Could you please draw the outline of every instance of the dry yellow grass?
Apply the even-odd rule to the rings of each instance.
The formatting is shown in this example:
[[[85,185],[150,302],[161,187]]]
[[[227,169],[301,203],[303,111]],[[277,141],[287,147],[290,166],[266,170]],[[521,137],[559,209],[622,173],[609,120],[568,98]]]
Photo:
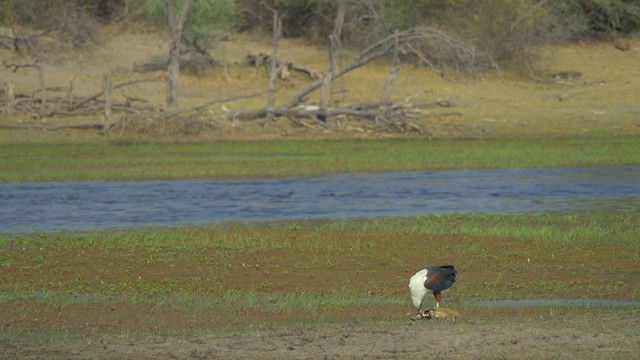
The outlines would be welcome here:
[[[463,116],[434,117],[424,116],[414,122],[435,137],[490,137],[612,135],[636,135],[640,134],[640,56],[640,40],[631,41],[631,51],[617,51],[611,43],[583,43],[540,49],[546,61],[535,79],[518,77],[505,73],[487,73],[480,79],[466,79],[456,82],[446,81],[427,68],[410,65],[402,67],[392,99],[399,101],[410,97],[418,102],[454,97],[457,105],[453,110],[463,112]],[[156,34],[120,34],[111,37],[104,47],[90,51],[55,54],[45,57],[45,79],[49,87],[67,87],[70,80],[74,79],[74,94],[81,95],[94,93],[100,90],[104,70],[127,69],[167,52],[167,42]],[[270,40],[267,36],[238,35],[230,41],[220,43],[217,49],[218,58],[228,65],[201,75],[182,74],[180,107],[188,108],[215,98],[224,98],[264,91],[268,88],[268,74],[265,68],[258,71],[243,64],[242,59],[249,52],[271,52]],[[389,69],[388,65],[379,62],[357,70],[336,81],[336,88],[345,91],[335,95],[334,100],[347,104],[379,99],[381,87]],[[281,44],[281,58],[322,71],[327,57],[322,47],[306,45],[302,40],[284,39]],[[268,127],[231,123],[224,132],[226,137],[251,138],[295,136],[287,119],[281,119],[278,126]],[[0,69],[0,75],[4,80],[16,83],[17,93],[37,90],[37,77],[34,69],[22,69],[14,73],[7,69]],[[164,106],[164,83],[138,84],[126,90],[126,94],[149,99],[159,110]],[[277,101],[285,101],[310,81],[299,73],[289,79],[278,83]],[[225,104],[228,109],[257,108],[266,105],[266,95]],[[553,82],[550,74],[559,71],[578,71],[583,74],[580,78]],[[162,74],[134,74],[116,72],[115,83],[138,77],[162,76]],[[301,135],[326,137],[345,136],[338,131],[311,130]],[[347,64],[354,53],[346,49],[338,61],[339,65]],[[7,50],[0,50],[0,58],[15,61],[17,56]],[[222,105],[214,105],[208,110],[211,115],[222,116]],[[317,100],[317,94],[311,94],[310,102]],[[122,100],[122,93],[115,94]]]

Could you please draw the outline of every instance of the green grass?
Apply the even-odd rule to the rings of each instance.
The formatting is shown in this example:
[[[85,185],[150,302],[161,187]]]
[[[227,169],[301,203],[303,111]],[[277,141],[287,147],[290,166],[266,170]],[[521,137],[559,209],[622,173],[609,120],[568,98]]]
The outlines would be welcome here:
[[[634,292],[628,287],[638,281],[640,257],[640,215],[636,213],[619,214],[583,213],[579,214],[518,215],[438,215],[424,217],[300,222],[257,225],[223,225],[167,228],[150,228],[43,234],[0,235],[0,266],[4,275],[0,288],[4,299],[35,293],[44,299],[46,294],[89,294],[126,299],[165,296],[182,296],[187,293],[217,295],[230,291],[240,293],[295,293],[293,300],[302,293],[347,298],[359,292],[374,290],[380,294],[404,296],[405,289],[392,284],[405,281],[404,277],[423,262],[452,261],[470,269],[478,267],[485,271],[490,263],[498,273],[538,276],[553,271],[570,274],[577,282],[573,284],[557,279],[542,283],[531,283],[524,289],[515,286],[516,280],[493,278],[495,293],[483,293],[490,298],[496,294],[501,298],[519,298],[538,295],[562,297],[574,290],[583,295],[599,297],[601,289],[614,289],[621,284],[615,282],[586,281],[593,274],[611,273],[608,279],[624,281],[623,273],[630,281],[609,294]],[[459,298],[468,298],[485,285],[480,279],[468,280],[456,290]],[[368,288],[367,274],[379,270],[389,272],[376,288]],[[306,274],[329,280],[318,283],[296,274]],[[348,274],[364,278],[365,282],[351,281]],[[227,300],[231,303],[249,301],[245,297]],[[235,280],[228,280],[238,274],[248,275]],[[312,301],[303,296],[296,301]],[[429,250],[415,253],[422,246]],[[623,271],[616,275],[613,268]],[[624,269],[624,264],[636,264]]]
[[[103,180],[143,180],[211,178],[220,179],[273,178],[299,176],[313,176],[332,173],[494,168],[571,167],[630,165],[640,164],[640,137],[599,137],[574,139],[462,140],[352,140],[330,141],[265,141],[174,144],[170,143],[146,143],[142,144],[108,143],[43,144],[24,142],[3,142],[0,146],[0,182]]]
[[[55,348],[71,343],[83,344],[104,337],[106,344],[117,339],[141,339],[166,336],[209,334],[234,335],[255,331],[282,331],[355,324],[377,331],[382,327],[393,329],[408,326],[448,327],[450,323],[408,324],[405,314],[411,310],[406,286],[408,277],[425,264],[453,262],[459,270],[457,284],[445,292],[445,305],[464,312],[460,327],[472,332],[479,326],[503,326],[517,333],[519,328],[552,321],[581,328],[595,321],[599,326],[614,320],[621,331],[632,332],[631,327],[624,319],[638,315],[637,308],[611,308],[553,307],[518,309],[491,309],[472,304],[476,300],[608,298],[621,300],[640,299],[640,217],[638,213],[613,214],[603,213],[556,214],[536,215],[436,215],[428,217],[281,222],[251,225],[233,224],[198,226],[137,228],[76,232],[0,235],[0,343],[12,344],[12,356],[32,346]]]
[[[0,246],[7,250],[43,251],[52,248],[68,249],[72,248],[111,251],[115,250],[131,252],[143,250],[150,253],[160,253],[172,250],[196,254],[209,249],[214,249],[229,255],[254,253],[260,251],[285,250],[313,251],[319,253],[334,253],[346,250],[365,251],[368,245],[355,239],[344,239],[327,237],[327,233],[347,233],[351,231],[358,231],[391,234],[430,236],[437,235],[455,235],[508,238],[534,242],[539,245],[562,246],[587,245],[617,245],[640,246],[640,213],[616,213],[590,212],[586,213],[559,213],[520,215],[512,214],[440,214],[431,216],[336,220],[286,221],[252,225],[238,223],[197,226],[130,228],[90,231],[23,234],[0,234]],[[34,255],[33,260],[37,261],[38,257]]]
[[[557,213],[534,215],[509,215],[481,214],[473,215],[451,214],[403,219],[384,219],[370,220],[365,226],[373,230],[380,230],[392,232],[416,233],[427,235],[444,235],[489,236],[503,238],[514,238],[526,241],[532,241],[541,246],[608,245],[621,245],[638,246],[640,242],[638,235],[640,231],[640,213],[603,213],[586,216],[579,214]],[[331,226],[339,227],[343,224],[349,224],[348,220],[343,222],[335,221]]]

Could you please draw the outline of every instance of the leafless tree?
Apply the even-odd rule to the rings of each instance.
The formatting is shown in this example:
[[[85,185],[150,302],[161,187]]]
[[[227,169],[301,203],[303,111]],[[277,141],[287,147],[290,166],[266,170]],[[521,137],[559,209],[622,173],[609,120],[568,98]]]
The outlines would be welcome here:
[[[180,65],[180,51],[183,27],[190,6],[191,0],[186,0],[183,5],[182,9],[179,14],[175,14],[174,0],[165,0],[165,4],[167,15],[167,23],[170,33],[171,43],[169,53],[169,61],[167,73],[166,110],[168,114],[172,114],[178,110],[178,89]]]
[[[329,37],[328,59],[324,75],[322,81],[320,103],[320,116],[323,120],[330,104],[332,88],[334,81],[335,61],[340,47],[342,30],[344,25],[344,20],[346,9],[346,0],[339,0],[333,30]]]
[[[270,59],[270,73],[269,94],[267,107],[271,110],[273,107],[275,102],[276,88],[276,84],[277,76],[279,68],[278,61],[279,41],[281,37],[282,33],[282,24],[278,14],[277,10],[273,9],[273,26],[272,53]]]

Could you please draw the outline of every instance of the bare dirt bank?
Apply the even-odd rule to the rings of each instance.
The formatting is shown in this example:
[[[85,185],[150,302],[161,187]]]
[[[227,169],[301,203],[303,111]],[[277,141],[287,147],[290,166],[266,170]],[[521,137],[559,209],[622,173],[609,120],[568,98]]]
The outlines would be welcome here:
[[[455,323],[447,321],[421,321],[413,322],[406,320],[357,321],[344,324],[332,324],[305,326],[294,325],[292,330],[247,330],[235,334],[191,332],[169,335],[156,332],[152,335],[131,337],[114,328],[107,334],[86,334],[68,342],[56,341],[54,346],[18,344],[4,344],[0,353],[1,358],[118,358],[155,359],[195,358],[218,359],[435,359],[520,359],[535,358],[574,359],[635,358],[640,350],[640,334],[636,331],[640,313],[638,308],[594,309],[531,308],[518,310],[466,310],[467,317]]]

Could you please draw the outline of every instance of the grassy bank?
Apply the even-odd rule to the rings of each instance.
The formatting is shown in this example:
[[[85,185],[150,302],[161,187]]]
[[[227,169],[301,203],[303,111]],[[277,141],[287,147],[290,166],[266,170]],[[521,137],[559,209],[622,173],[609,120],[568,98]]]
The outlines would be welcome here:
[[[17,329],[47,327],[55,323],[78,331],[86,323],[102,327],[123,326],[135,329],[161,326],[174,329],[205,328],[242,328],[250,325],[289,326],[299,321],[330,322],[358,319],[397,319],[410,310],[406,287],[408,277],[421,267],[431,263],[455,263],[459,270],[459,282],[446,293],[446,301],[451,307],[476,299],[536,299],[583,298],[640,299],[640,222],[637,214],[549,215],[456,215],[370,220],[282,223],[253,226],[237,225],[143,229],[53,234],[7,235],[0,236],[0,304],[2,324]]]
[[[34,144],[25,142],[0,144],[0,182],[40,181],[181,179],[207,178],[228,179],[310,176],[330,173],[495,168],[612,166],[640,164],[640,137],[599,137],[570,139],[558,138],[543,139],[491,140],[353,140],[331,141],[264,141],[197,143],[190,144],[148,143],[141,144],[123,143]]]

